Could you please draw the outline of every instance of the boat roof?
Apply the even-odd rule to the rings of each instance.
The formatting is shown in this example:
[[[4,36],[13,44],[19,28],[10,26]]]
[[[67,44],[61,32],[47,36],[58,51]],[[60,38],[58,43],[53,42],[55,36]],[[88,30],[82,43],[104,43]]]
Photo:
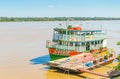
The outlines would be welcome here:
[[[101,32],[102,30],[97,29],[99,30],[72,30],[61,28],[54,28],[55,31],[66,31],[79,32]]]

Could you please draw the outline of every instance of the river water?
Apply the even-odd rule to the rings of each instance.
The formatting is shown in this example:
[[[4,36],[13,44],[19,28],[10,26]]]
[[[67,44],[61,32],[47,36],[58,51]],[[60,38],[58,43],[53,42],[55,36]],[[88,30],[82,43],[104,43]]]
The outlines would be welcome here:
[[[0,79],[74,79],[83,79],[82,77],[75,75],[69,75],[58,72],[50,69],[46,66],[39,64],[39,62],[41,62],[47,57],[43,57],[42,60],[37,61],[37,63],[31,62],[31,60],[33,60],[45,55],[48,55],[48,51],[45,45],[46,45],[46,40],[48,40],[52,39],[53,29],[53,28],[58,27],[64,27],[65,29],[66,22],[62,21],[58,22],[59,21],[56,21],[52,22],[1,22],[0,25]],[[95,28],[94,29],[98,28],[102,29],[107,33],[107,37],[108,41],[107,44],[109,48],[113,48],[114,49],[116,54],[120,54],[118,46],[117,47],[116,42],[120,41],[120,21],[76,21],[78,22],[73,21],[69,23],[77,25],[79,24],[84,26],[84,28],[91,29]]]

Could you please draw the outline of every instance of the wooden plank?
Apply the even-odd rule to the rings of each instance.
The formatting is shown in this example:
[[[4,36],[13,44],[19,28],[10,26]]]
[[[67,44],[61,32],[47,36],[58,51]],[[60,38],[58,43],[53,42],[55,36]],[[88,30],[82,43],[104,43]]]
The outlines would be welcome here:
[[[108,78],[109,76],[110,75],[106,75],[95,72],[89,70],[83,69],[77,69],[81,72],[84,72],[96,75]]]

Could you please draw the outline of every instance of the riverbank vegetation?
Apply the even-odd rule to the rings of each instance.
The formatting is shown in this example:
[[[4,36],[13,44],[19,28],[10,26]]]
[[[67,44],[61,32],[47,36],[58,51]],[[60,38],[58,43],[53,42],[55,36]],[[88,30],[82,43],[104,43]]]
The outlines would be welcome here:
[[[116,71],[117,70],[120,70],[120,53],[117,57],[117,58],[119,62],[119,64],[118,65],[114,67]],[[116,43],[118,44],[117,45],[120,47],[120,41]]]
[[[120,71],[120,53],[117,58],[119,62],[117,66],[114,67],[114,68],[116,71]]]
[[[75,21],[79,21],[79,20],[83,21],[96,20],[120,20],[120,18],[114,18],[100,17],[0,17],[0,22],[18,22],[31,21],[67,21],[68,18],[73,18],[69,20]]]
[[[115,59],[115,62],[118,62],[118,64],[116,66],[114,66],[112,71],[110,71],[109,75],[110,77],[116,77],[116,78],[114,78],[114,79],[120,79],[120,54],[117,56],[117,58]],[[120,46],[120,42],[115,43],[119,46]],[[112,79],[113,79],[113,78]]]

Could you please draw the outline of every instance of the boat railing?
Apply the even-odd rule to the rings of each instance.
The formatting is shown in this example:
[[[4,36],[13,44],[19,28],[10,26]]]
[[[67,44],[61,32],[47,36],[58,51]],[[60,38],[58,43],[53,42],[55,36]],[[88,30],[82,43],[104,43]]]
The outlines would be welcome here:
[[[54,48],[60,50],[58,49],[63,50],[73,50],[78,52],[82,52],[86,50],[86,47],[84,46],[69,46],[54,44],[56,45],[49,45],[46,47],[50,48]]]
[[[72,41],[84,41],[97,40],[106,38],[106,34],[102,33],[97,34],[97,33],[93,35],[70,35],[62,34],[58,34],[54,36],[53,40],[59,40]]]
[[[47,40],[46,43],[46,47],[50,47],[53,48],[58,44],[50,40]]]
[[[54,48],[64,50],[74,50],[78,52],[81,52],[86,51],[86,46],[84,45],[77,46],[73,45],[72,46],[63,44],[63,45],[58,44],[53,42],[49,40],[48,40],[46,44],[46,47],[50,48]],[[103,44],[101,43],[99,44],[91,44],[90,46],[90,50],[93,49],[100,49],[98,48],[103,47]]]

